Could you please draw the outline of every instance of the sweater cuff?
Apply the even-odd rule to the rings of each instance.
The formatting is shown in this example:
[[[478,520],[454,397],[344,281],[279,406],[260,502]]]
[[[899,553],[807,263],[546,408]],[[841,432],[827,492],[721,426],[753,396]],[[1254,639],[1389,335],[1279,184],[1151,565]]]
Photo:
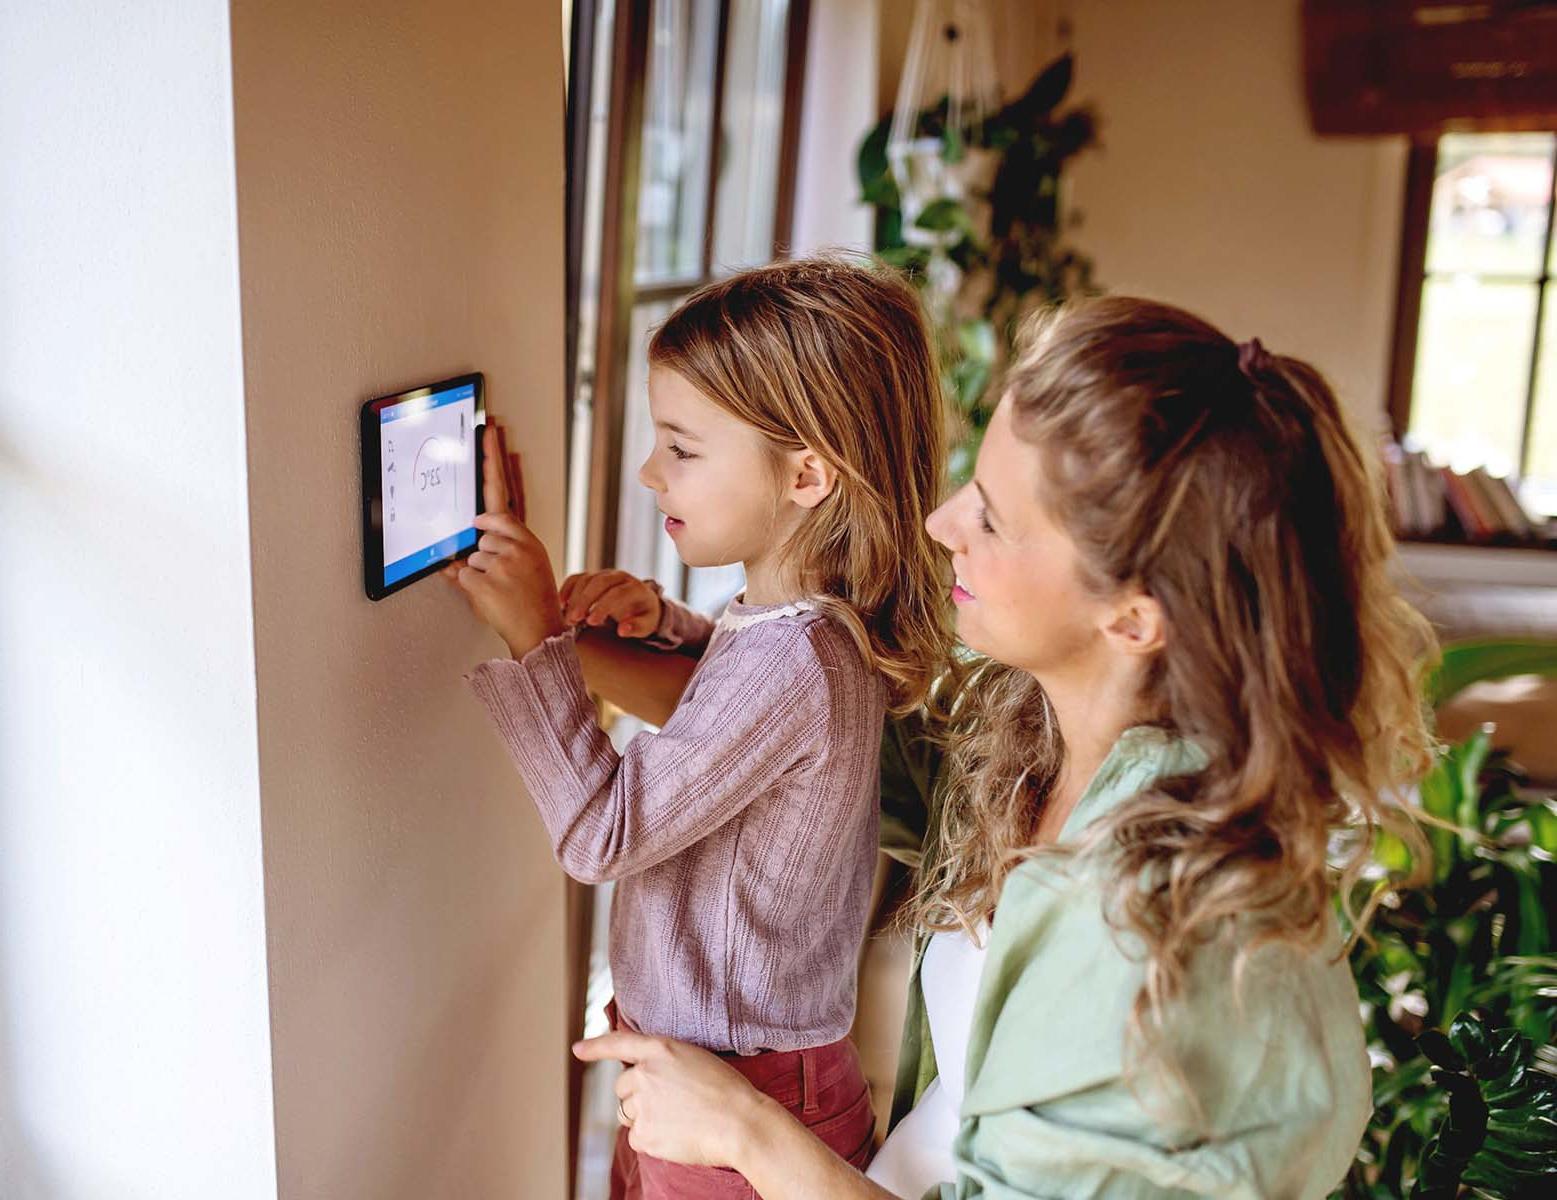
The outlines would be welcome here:
[[[677,623],[671,600],[664,595],[663,586],[658,580],[649,579],[645,581],[660,599],[661,611],[658,623],[654,631],[643,639],[644,645],[658,650],[673,651],[679,648],[683,643],[683,639],[677,629]]]
[[[581,784],[582,768],[599,754],[597,714],[588,693],[576,648],[574,631],[568,630],[544,640],[520,659],[498,658],[480,664],[464,678],[482,703],[538,805],[544,809],[571,807],[562,794],[572,790],[563,783]]]

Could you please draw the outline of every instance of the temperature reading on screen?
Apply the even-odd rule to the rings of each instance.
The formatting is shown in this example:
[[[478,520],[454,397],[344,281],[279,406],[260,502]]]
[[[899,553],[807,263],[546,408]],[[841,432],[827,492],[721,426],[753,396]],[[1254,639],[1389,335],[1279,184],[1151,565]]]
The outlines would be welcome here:
[[[471,548],[479,535],[474,523],[478,500],[474,433],[480,430],[478,383],[463,379],[442,387],[422,390],[378,408],[379,448],[378,495],[381,499],[382,567],[374,574],[387,589]]]

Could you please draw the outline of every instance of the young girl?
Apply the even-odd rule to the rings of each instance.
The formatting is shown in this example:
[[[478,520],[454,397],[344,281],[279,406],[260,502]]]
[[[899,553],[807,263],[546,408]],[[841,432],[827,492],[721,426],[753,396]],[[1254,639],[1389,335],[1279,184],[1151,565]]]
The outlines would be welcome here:
[[[918,705],[949,644],[945,559],[923,529],[942,475],[941,409],[933,357],[914,293],[900,282],[862,267],[817,259],[748,271],[698,291],[653,336],[648,392],[657,441],[639,476],[654,491],[681,558],[693,567],[743,562],[747,587],[715,624],[620,578],[605,605],[626,634],[654,632],[664,659],[698,659],[689,679],[670,661],[662,674],[684,689],[659,733],[638,735],[619,756],[596,724],[574,631],[565,627],[545,551],[512,513],[478,517],[484,536],[457,578],[480,615],[503,637],[513,658],[483,663],[471,677],[539,809],[563,869],[580,881],[616,880],[610,951],[620,1027],[687,1041],[716,1053],[846,1159],[862,1164],[870,1149],[873,1115],[862,1072],[848,1038],[877,837],[878,757],[884,713]],[[672,1199],[752,1195],[735,1172],[678,1166],[635,1154],[625,1137],[619,1138],[612,1195]]]
[[[1376,484],[1329,388],[1307,364],[1234,342],[1186,312],[1144,301],[1110,297],[1051,314],[1032,330],[981,447],[974,481],[931,516],[930,531],[952,551],[960,636],[986,657],[961,690],[915,915],[924,934],[911,988],[893,1132],[864,1176],[712,1059],[688,1047],[616,1033],[579,1047],[580,1057],[628,1060],[617,1090],[639,1145],[652,1154],[739,1168],[767,1200],[1247,1197],[1319,1200],[1345,1175],[1371,1111],[1371,1083],[1356,994],[1334,918],[1335,889],[1359,868],[1375,824],[1404,826],[1395,800],[1427,767],[1429,744],[1417,680],[1432,637],[1389,582],[1390,542]]]

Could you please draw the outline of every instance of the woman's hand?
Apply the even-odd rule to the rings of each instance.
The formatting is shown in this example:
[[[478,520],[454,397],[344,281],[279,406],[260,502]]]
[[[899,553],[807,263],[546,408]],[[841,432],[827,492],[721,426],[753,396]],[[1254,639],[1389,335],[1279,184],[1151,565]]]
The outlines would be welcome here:
[[[751,1132],[768,1100],[741,1075],[708,1051],[676,1041],[621,1030],[574,1044],[573,1053],[582,1061],[619,1060],[628,1066],[616,1083],[616,1092],[629,1129],[629,1144],[637,1151],[678,1163],[739,1168],[740,1150],[751,1142]]]
[[[659,593],[645,581],[619,569],[578,573],[569,577],[561,586],[560,599],[566,623],[572,625],[581,623],[593,627],[602,625],[608,620],[615,622],[617,636],[642,639],[658,629],[663,609],[663,602]]]

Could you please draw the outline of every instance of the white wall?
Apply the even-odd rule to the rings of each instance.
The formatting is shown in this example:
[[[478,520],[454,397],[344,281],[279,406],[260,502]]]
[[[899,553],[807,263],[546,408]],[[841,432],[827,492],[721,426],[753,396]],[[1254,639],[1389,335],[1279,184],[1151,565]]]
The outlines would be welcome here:
[[[491,408],[511,421],[525,457],[532,523],[560,560],[563,520],[563,134],[560,11],[555,0],[238,0],[233,6],[234,88],[260,736],[279,1184],[283,1200],[423,1200],[565,1195],[567,1030],[562,919],[564,883],[532,807],[461,674],[499,648],[440,579],[427,579],[374,605],[362,595],[356,410],[363,399],[472,368],[486,372]]]
[[[797,256],[828,248],[870,249],[873,237],[873,209],[860,202],[856,165],[858,145],[877,119],[877,60],[880,0],[832,0],[811,6],[797,168],[792,252]]]
[[[0,1057],[0,1193],[8,1200],[295,1200],[565,1195],[565,1037],[561,878],[530,805],[459,676],[497,646],[436,579],[373,605],[361,593],[356,408],[365,397],[469,368],[481,369],[526,454],[534,525],[555,549],[562,526],[562,90],[559,15],[554,0],[237,0],[193,0],[105,6],[73,2],[0,6]]]
[[[56,0],[0,5],[0,1192],[9,1200],[242,1200],[275,1195],[264,942],[227,11],[221,0],[147,0],[130,6]]]

